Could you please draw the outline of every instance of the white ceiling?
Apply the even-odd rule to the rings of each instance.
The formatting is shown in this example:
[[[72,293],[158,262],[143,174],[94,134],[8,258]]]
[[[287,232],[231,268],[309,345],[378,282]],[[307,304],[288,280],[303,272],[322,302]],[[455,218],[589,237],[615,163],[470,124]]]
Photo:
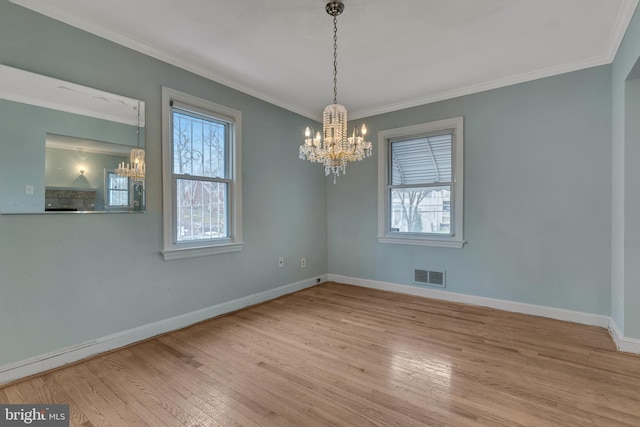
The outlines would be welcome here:
[[[338,102],[346,106],[352,119],[395,110],[612,62],[638,0],[343,0],[346,9],[338,18]],[[15,3],[255,96],[311,118],[318,119],[324,107],[333,101],[333,36],[332,19],[324,10],[325,0],[10,0]]]

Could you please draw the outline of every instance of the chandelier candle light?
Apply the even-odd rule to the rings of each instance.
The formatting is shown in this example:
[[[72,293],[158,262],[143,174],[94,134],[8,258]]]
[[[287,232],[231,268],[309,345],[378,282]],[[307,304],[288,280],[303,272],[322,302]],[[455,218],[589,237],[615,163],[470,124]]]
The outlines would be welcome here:
[[[348,161],[360,161],[372,154],[372,143],[365,140],[367,130],[364,123],[359,131],[354,127],[352,135],[348,137],[347,122],[347,111],[345,107],[337,103],[337,16],[344,11],[344,4],[340,1],[328,2],[325,8],[326,12],[333,17],[334,31],[334,81],[334,94],[333,103],[325,108],[323,114],[323,136],[318,131],[314,136],[314,131],[308,127],[305,130],[305,137],[304,144],[300,146],[299,153],[300,159],[325,164],[325,176],[333,172],[335,185],[337,176],[346,174],[346,166]]]
[[[140,102],[138,102],[137,111],[138,116],[137,139],[137,148],[131,150],[130,155],[130,163],[121,162],[115,171],[117,176],[130,178],[134,184],[138,184],[144,182],[146,165],[145,164],[145,150],[140,148]]]

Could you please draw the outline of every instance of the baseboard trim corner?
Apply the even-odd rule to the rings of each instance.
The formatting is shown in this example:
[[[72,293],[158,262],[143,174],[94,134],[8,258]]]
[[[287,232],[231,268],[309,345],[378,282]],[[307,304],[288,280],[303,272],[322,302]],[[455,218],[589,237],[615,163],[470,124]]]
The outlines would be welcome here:
[[[327,275],[322,275],[311,278],[205,308],[123,331],[79,344],[36,356],[0,367],[0,385],[11,383],[30,376],[45,372],[72,363],[163,334],[183,328],[199,322],[251,306],[314,286],[327,280]]]
[[[616,346],[619,351],[624,352],[636,354],[640,354],[640,339],[633,338],[624,336],[621,332],[616,322],[611,317],[610,320],[608,329],[611,336]]]

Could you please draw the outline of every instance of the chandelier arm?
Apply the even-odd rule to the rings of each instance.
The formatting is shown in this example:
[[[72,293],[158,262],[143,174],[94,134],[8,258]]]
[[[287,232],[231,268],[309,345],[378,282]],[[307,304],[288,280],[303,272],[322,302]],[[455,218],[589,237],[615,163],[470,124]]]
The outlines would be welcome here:
[[[322,153],[317,151],[316,147],[315,146],[311,146],[311,151],[315,157],[322,157]]]

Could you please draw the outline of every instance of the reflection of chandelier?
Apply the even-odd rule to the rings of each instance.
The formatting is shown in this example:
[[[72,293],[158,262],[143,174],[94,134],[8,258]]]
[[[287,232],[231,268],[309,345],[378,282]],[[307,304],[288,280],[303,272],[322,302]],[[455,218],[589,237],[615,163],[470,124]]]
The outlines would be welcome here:
[[[140,182],[144,181],[145,175],[145,149],[132,149],[130,155],[130,163],[121,162],[115,171],[117,176],[126,177],[130,178],[134,182]]]
[[[130,163],[121,162],[115,171],[117,176],[130,178],[135,183],[139,183],[144,182],[146,165],[145,164],[145,150],[140,148],[140,102],[138,101],[137,111],[138,115],[137,138],[137,148],[131,150],[130,155]]]
[[[347,161],[359,161],[372,154],[372,143],[364,140],[366,133],[366,128],[364,124],[359,132],[354,128],[352,135],[348,137],[347,124],[347,111],[345,107],[337,103],[337,17],[344,9],[344,4],[340,1],[328,2],[325,8],[328,14],[333,16],[334,30],[334,95],[333,104],[326,107],[323,113],[323,136],[321,137],[320,132],[315,133],[308,127],[306,128],[304,144],[300,146],[299,155],[301,159],[324,164],[326,175],[334,173],[334,184],[341,171],[345,175]]]

